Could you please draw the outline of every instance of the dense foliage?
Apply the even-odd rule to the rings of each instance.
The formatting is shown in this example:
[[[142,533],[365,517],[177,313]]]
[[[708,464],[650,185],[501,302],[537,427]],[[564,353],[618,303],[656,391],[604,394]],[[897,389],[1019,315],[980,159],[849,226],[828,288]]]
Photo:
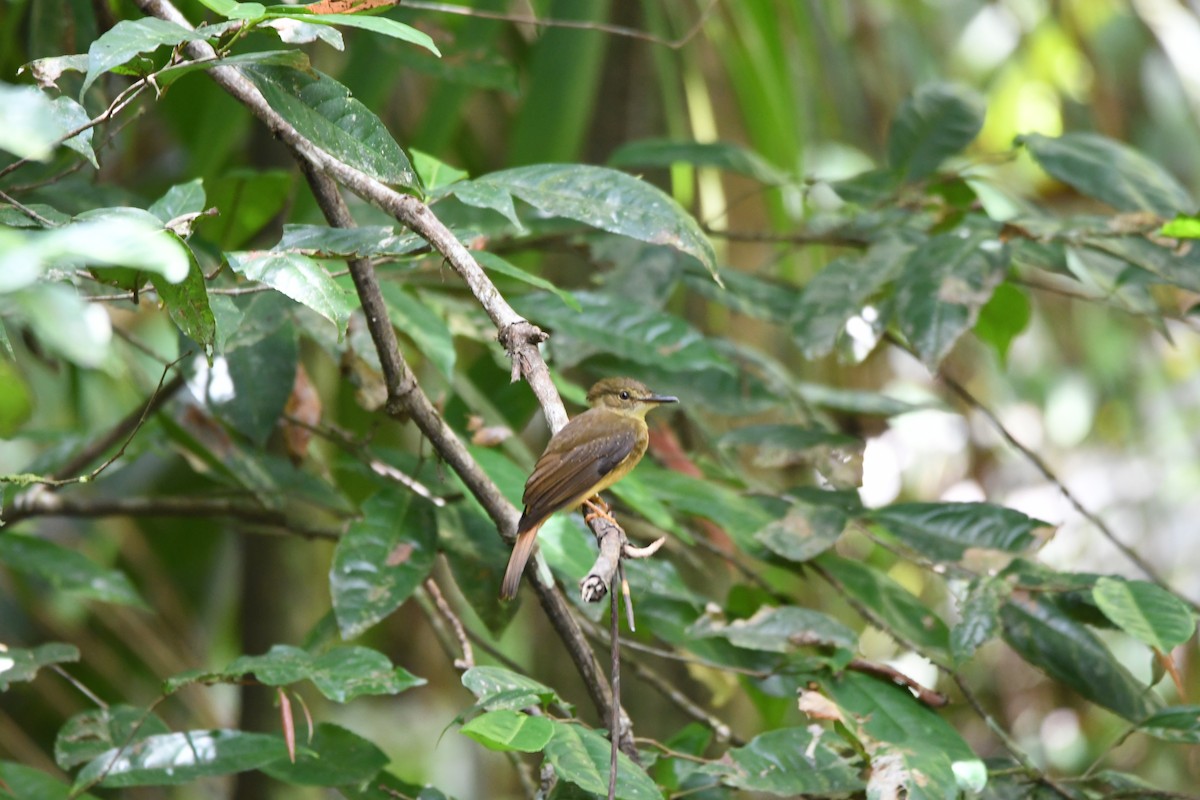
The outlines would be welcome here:
[[[679,130],[681,89],[599,155],[583,153],[584,129],[606,39],[639,44],[632,71],[651,63],[668,86],[682,64],[696,105],[696,21],[748,104],[758,57],[751,32],[773,30],[764,4],[644,13],[655,42],[597,28],[608,6],[597,2],[574,29],[470,16],[439,24],[421,7],[353,15],[338,1],[307,7],[211,0],[92,5],[57,0],[19,5],[0,31],[25,49],[0,88],[0,791],[0,798],[123,797],[126,787],[179,787],[154,796],[585,797],[609,792],[608,603],[584,603],[576,587],[597,561],[597,546],[578,515],[558,515],[540,532],[540,583],[509,605],[496,599],[524,479],[566,401],[578,408],[592,379],[627,374],[683,402],[655,417],[649,458],[612,491],[617,517],[637,545],[666,536],[662,551],[624,562],[636,631],[623,619],[617,798],[783,796],[896,798],[1137,796],[1188,789],[1196,772],[1179,745],[1200,743],[1200,706],[1188,704],[1196,609],[1070,479],[992,403],[1035,399],[1041,389],[1019,367],[1040,327],[1062,325],[1071,337],[1127,335],[1195,348],[1188,305],[1200,288],[1197,205],[1177,176],[1142,151],[1101,133],[1025,130],[1003,151],[987,142],[988,98],[958,81],[923,81],[892,109],[875,159],[859,151],[823,171],[804,167],[801,144],[750,127],[759,150]],[[941,477],[882,493],[871,485],[872,443],[931,413],[958,432]],[[1001,496],[1011,462],[1035,474],[1114,555],[1104,569],[1072,571],[1041,557],[1061,522]],[[797,111],[769,80],[753,100],[785,124]],[[1076,731],[1067,759],[1037,740],[1054,721]],[[757,231],[737,231],[739,192],[757,203]],[[1070,208],[1040,202],[1039,184],[1070,194]],[[1118,385],[1126,367],[1100,361],[1093,370]],[[1131,759],[1114,755],[1129,740],[1153,743]],[[884,374],[918,376],[887,392]]]

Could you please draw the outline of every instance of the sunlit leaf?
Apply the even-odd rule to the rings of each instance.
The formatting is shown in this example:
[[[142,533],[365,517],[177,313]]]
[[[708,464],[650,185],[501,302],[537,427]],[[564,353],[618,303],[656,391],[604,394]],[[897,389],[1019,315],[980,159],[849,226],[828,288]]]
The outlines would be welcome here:
[[[1103,613],[1125,632],[1159,651],[1167,652],[1190,639],[1196,630],[1196,617],[1186,604],[1175,595],[1152,583],[1107,576],[1099,579],[1093,588],[1092,597]]]
[[[427,34],[401,22],[386,17],[354,14],[304,14],[294,12],[276,15],[292,17],[304,23],[359,28],[420,46],[437,56],[441,55],[433,41]]]
[[[510,710],[503,709],[484,713],[467,722],[461,729],[461,733],[477,741],[489,749],[497,751],[540,752],[550,740],[554,732],[554,722],[544,717],[536,717]]]
[[[97,757],[85,766],[76,777],[75,787],[87,786],[99,778],[99,786],[114,788],[122,787],[184,784],[203,777],[232,774],[262,767],[266,764],[287,757],[283,739],[274,736],[233,730],[205,730],[153,735],[123,748],[118,747]]]
[[[314,259],[299,254],[250,251],[246,252],[230,252],[225,254],[231,269],[249,279],[261,282],[311,309],[332,322],[337,327],[339,335],[344,334],[353,305],[345,290],[339,286],[320,263]]]

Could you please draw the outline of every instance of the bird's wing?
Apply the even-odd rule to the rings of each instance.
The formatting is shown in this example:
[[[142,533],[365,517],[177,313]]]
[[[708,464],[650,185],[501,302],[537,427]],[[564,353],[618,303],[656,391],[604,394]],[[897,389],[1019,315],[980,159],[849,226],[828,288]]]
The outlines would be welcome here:
[[[558,435],[562,438],[546,451],[539,460],[526,484],[523,499],[525,509],[518,530],[525,530],[571,504],[598,484],[604,477],[633,452],[638,442],[636,431],[632,428],[611,432],[598,437],[592,436],[581,437],[568,425]]]

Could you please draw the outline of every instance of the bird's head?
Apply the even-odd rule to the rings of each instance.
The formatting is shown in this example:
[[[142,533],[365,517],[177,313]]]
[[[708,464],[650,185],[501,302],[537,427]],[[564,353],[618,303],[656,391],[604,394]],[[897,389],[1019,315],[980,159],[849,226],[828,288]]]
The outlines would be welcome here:
[[[678,402],[677,397],[656,394],[639,381],[629,378],[603,378],[588,391],[587,399],[592,408],[605,408],[627,416],[643,418],[649,410],[661,404]]]

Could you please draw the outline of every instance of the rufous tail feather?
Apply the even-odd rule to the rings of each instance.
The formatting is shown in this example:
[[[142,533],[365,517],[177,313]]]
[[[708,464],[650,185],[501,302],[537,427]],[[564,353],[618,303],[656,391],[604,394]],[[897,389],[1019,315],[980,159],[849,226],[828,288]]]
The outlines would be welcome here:
[[[519,532],[503,578],[500,598],[510,600],[516,596],[525,566],[532,553],[538,531],[542,525],[538,524],[528,531]]]

